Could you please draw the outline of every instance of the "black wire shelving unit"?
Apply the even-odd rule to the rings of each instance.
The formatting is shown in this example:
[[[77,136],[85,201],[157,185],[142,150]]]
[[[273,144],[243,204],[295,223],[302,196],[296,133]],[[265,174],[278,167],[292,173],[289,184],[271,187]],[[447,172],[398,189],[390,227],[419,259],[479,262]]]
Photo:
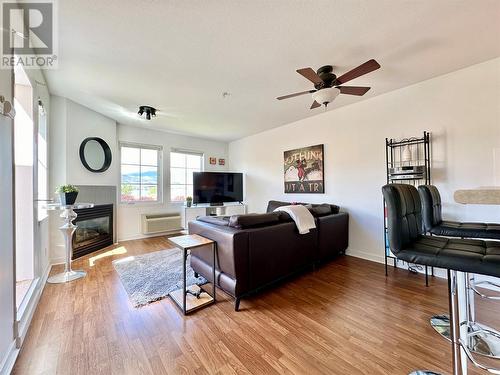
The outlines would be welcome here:
[[[411,184],[417,187],[423,184],[431,184],[431,177],[430,132],[424,131],[422,137],[415,137],[400,139],[392,139],[386,138],[386,184],[397,183]],[[389,245],[387,229],[387,210],[384,199],[384,223],[385,271],[386,277],[388,274],[388,267],[389,259],[393,259],[393,265],[396,269],[398,260],[391,251]],[[428,286],[429,267],[425,266],[425,270],[426,286]],[[409,270],[415,272],[420,266],[409,264]],[[431,266],[431,274],[434,275],[434,271]]]

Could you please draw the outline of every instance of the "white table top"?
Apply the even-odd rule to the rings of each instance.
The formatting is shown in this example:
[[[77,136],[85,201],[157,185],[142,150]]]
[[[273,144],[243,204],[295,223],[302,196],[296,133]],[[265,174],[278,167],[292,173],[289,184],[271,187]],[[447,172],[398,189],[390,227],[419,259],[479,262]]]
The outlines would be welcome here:
[[[93,208],[95,204],[91,203],[76,203],[73,205],[62,205],[59,203],[50,203],[46,205],[43,208],[47,210],[57,210],[74,209],[78,209]]]

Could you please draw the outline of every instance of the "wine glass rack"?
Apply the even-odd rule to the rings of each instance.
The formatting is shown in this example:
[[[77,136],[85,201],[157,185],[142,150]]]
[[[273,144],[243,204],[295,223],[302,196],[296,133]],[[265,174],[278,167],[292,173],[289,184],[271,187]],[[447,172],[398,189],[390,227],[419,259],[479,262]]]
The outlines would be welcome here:
[[[400,139],[392,139],[386,138],[386,184],[397,183],[411,184],[417,187],[423,184],[431,184],[431,173],[430,136],[430,132],[424,131],[422,137],[415,137]],[[387,229],[387,208],[384,200],[384,244],[385,272],[387,277],[389,259],[392,259],[394,267],[397,267],[398,260],[390,250]],[[415,272],[419,266],[408,264],[409,270]],[[426,265],[425,269],[426,287],[428,284],[428,268]],[[433,276],[434,270],[431,266],[431,273]]]

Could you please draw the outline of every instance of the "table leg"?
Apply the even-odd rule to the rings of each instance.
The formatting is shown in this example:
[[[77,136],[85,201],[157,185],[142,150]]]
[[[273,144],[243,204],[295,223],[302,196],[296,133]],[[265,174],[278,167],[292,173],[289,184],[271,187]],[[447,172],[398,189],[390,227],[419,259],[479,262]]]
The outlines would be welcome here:
[[[73,235],[77,228],[78,227],[71,222],[77,217],[77,215],[72,208],[67,208],[62,212],[61,217],[64,218],[65,222],[59,229],[62,233],[64,237],[65,241],[65,267],[64,272],[50,277],[47,281],[49,283],[64,283],[78,279],[86,276],[86,272],[79,270],[72,270],[71,264],[72,252],[73,252],[72,243]]]
[[[216,260],[217,246],[217,242],[213,242],[213,294],[212,296],[215,303],[216,300]]]
[[[184,315],[186,315],[186,296],[187,292],[186,277],[186,266],[187,250],[184,249],[183,252],[183,297],[183,307],[182,305]]]

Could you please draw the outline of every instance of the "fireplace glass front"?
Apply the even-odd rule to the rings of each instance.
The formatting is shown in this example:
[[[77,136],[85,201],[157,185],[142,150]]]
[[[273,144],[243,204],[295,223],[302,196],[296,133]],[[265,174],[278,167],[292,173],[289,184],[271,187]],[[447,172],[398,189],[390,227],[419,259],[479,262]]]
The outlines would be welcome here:
[[[113,243],[113,205],[100,205],[89,209],[75,210],[78,215],[74,222],[77,226],[73,239],[73,259],[103,248]]]
[[[93,241],[97,238],[109,235],[109,217],[105,217],[103,218],[91,219],[80,222],[77,229],[75,233],[75,249],[84,246]]]

